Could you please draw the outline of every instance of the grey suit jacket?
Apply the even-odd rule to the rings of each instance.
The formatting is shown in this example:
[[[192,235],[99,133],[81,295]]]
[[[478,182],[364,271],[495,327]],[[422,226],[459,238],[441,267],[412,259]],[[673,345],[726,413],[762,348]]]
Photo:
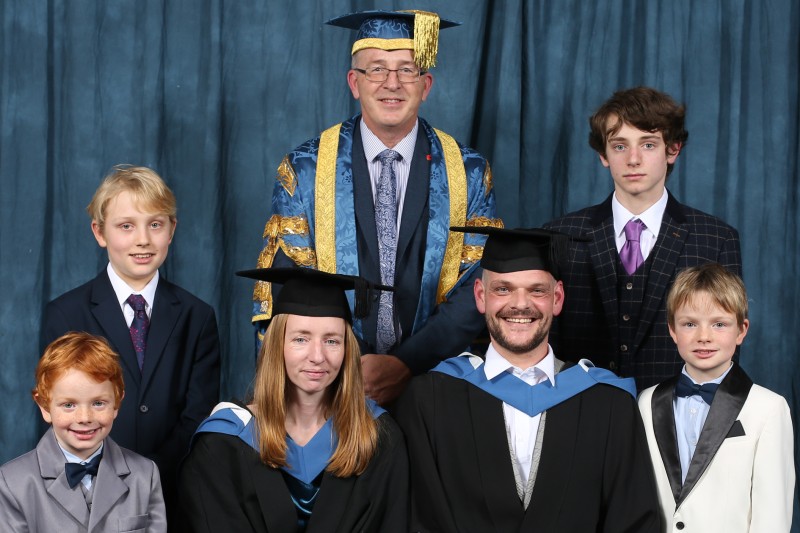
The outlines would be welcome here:
[[[36,448],[0,467],[0,532],[47,532],[70,533],[109,532],[167,532],[166,516],[158,469],[152,461],[119,446],[109,437],[104,440],[103,458],[93,484],[93,505],[90,513],[79,486],[72,489],[68,485],[64,469],[65,459],[56,441],[53,431],[49,429],[40,440]]]

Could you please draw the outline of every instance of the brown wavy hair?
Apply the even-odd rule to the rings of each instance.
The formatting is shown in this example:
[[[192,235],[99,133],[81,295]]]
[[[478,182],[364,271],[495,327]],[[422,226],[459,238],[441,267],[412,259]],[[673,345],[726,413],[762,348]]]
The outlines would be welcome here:
[[[668,155],[674,155],[676,145],[679,151],[688,141],[688,133],[684,127],[685,117],[685,106],[676,102],[667,94],[648,87],[636,87],[615,92],[589,119],[590,128],[589,145],[601,156],[606,157],[606,148],[608,138],[618,133],[624,124],[629,124],[640,130],[653,133],[661,131]],[[671,174],[674,164],[668,164],[667,175]],[[616,121],[609,125],[609,119]]]
[[[366,404],[358,343],[350,325],[346,323],[344,346],[345,354],[339,374],[329,387],[326,395],[325,416],[333,418],[333,426],[338,436],[338,444],[325,470],[338,477],[346,477],[363,473],[375,452],[378,435],[377,424]],[[255,425],[261,460],[270,467],[278,468],[286,465],[286,432],[285,425],[288,397],[284,350],[287,314],[278,314],[273,317],[264,337],[258,359],[258,366],[254,382],[253,402],[255,406]]]

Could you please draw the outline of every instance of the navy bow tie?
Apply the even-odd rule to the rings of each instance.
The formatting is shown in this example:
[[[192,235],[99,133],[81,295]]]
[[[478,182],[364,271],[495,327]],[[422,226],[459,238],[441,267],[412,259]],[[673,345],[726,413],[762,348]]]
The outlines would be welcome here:
[[[709,383],[701,385],[693,383],[691,379],[684,374],[681,374],[675,389],[676,396],[681,397],[688,397],[698,395],[709,405],[711,405],[715,394],[719,386],[717,383]]]
[[[99,454],[87,463],[86,464],[76,463],[65,463],[65,471],[70,488],[74,488],[83,478],[86,475],[96,476],[99,468],[99,464],[103,454]]]

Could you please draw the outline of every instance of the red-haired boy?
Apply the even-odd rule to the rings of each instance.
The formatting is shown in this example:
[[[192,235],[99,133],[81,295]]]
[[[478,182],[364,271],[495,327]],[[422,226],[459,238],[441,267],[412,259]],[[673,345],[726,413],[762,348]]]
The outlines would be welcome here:
[[[165,509],[158,468],[152,461],[117,445],[109,435],[124,395],[122,371],[116,354],[103,338],[84,333],[70,332],[52,342],[46,349],[36,369],[36,385],[32,393],[45,421],[51,425],[34,449],[0,467],[0,521],[13,531],[134,531],[162,532],[167,530]]]

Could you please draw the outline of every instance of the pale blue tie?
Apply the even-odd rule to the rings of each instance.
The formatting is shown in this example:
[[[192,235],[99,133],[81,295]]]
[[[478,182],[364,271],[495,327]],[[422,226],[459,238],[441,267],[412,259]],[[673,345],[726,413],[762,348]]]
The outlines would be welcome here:
[[[394,285],[397,239],[397,209],[396,178],[393,163],[402,158],[398,152],[387,149],[380,153],[381,171],[377,186],[375,212],[381,276],[381,284]],[[382,291],[380,298],[378,312],[376,352],[385,354],[395,344],[396,338],[394,326],[392,292]]]

